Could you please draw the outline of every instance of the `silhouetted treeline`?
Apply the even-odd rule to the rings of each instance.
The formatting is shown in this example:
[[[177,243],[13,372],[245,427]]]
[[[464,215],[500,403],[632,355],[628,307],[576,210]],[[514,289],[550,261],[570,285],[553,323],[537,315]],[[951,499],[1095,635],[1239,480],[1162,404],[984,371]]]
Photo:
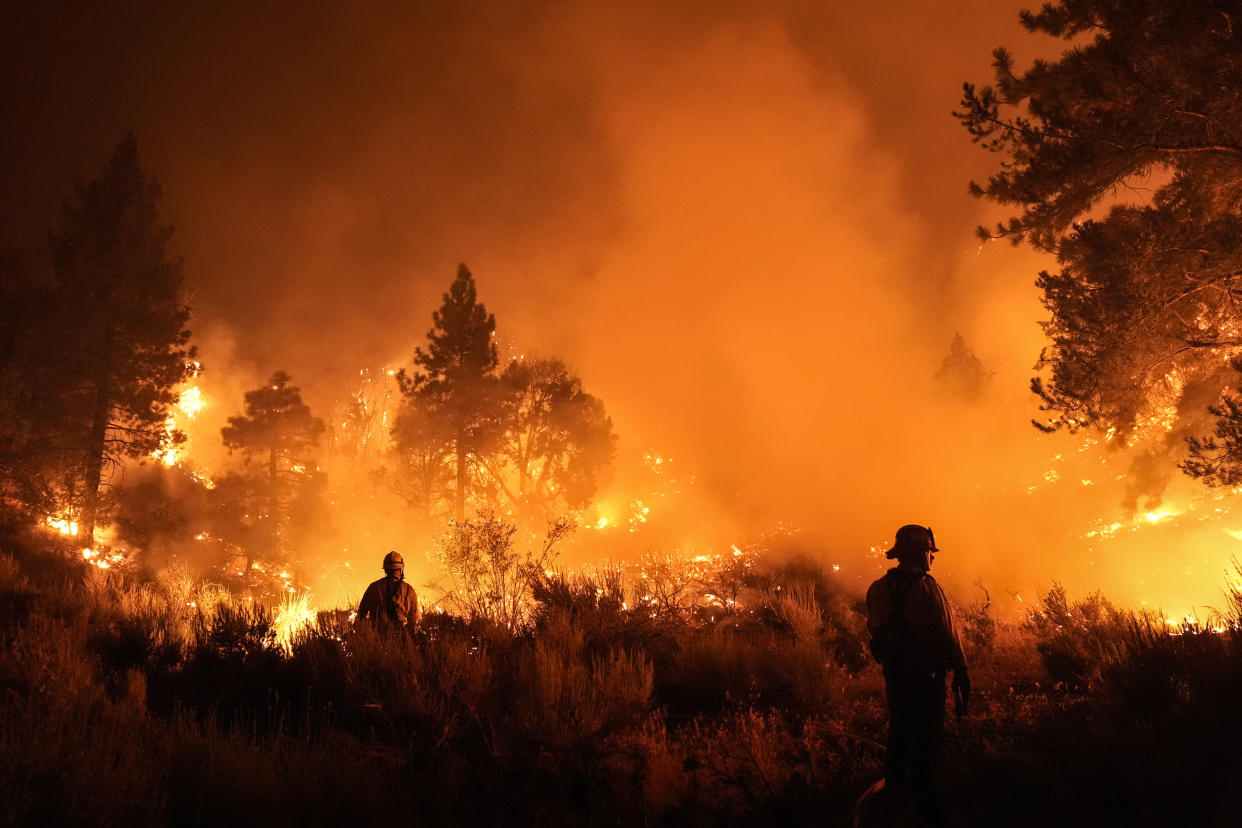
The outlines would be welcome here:
[[[161,187],[141,169],[136,139],[128,134],[94,180],[76,183],[45,249],[6,254],[0,261],[0,509],[6,520],[34,524],[52,521],[97,560],[135,562],[154,572],[175,559],[211,571],[233,587],[268,596],[342,561],[333,515],[347,509],[358,519],[382,524],[389,517],[375,506],[378,494],[393,492],[425,537],[484,508],[537,527],[586,507],[610,477],[616,436],[603,404],[563,362],[554,358],[498,355],[495,320],[479,299],[472,274],[463,264],[432,319],[425,346],[415,349],[410,370],[388,368],[398,399],[387,409],[388,385],[379,403],[359,390],[328,430],[283,369],[245,395],[244,407],[216,437],[234,458],[228,467],[200,475],[183,445],[201,365],[191,344],[180,264],[167,256],[172,231],[160,217]],[[96,529],[116,523],[116,548],[99,544]]]

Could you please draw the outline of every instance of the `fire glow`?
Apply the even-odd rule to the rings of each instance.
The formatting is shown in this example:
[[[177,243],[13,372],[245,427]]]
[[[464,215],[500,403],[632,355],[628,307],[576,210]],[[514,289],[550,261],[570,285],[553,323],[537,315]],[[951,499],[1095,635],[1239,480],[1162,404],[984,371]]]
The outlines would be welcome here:
[[[78,521],[65,517],[61,517],[49,516],[45,518],[45,523],[50,527],[56,530],[59,534],[67,536],[77,536],[79,529]]]
[[[120,550],[85,548],[81,551],[83,560],[95,567],[102,570],[113,569],[126,561],[126,554]]]
[[[181,465],[185,458],[186,448],[174,445],[174,436],[177,432],[178,422],[177,411],[187,419],[193,422],[205,407],[205,399],[200,387],[191,384],[180,392],[173,409],[165,421],[162,446],[151,453],[151,457],[168,467]],[[191,368],[196,377],[199,369],[198,364],[194,363]]]
[[[291,591],[276,608],[273,615],[273,627],[276,645],[287,653],[292,651],[293,644],[299,635],[313,626],[318,615],[312,605],[309,591],[294,595]]]

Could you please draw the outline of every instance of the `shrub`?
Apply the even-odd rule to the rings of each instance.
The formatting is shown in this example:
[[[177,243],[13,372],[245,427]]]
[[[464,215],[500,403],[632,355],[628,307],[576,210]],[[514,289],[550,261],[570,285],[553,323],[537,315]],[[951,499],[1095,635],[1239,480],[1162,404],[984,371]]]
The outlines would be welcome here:
[[[972,661],[981,654],[990,654],[995,646],[998,627],[996,620],[991,613],[991,602],[989,593],[980,580],[975,585],[983,592],[983,601],[961,607],[958,614],[961,621],[961,631],[968,657]]]
[[[689,621],[696,607],[703,599],[702,587],[687,561],[673,556],[647,551],[640,558],[634,569],[632,606],[663,622],[682,623]]]
[[[1102,668],[1118,654],[1132,619],[1130,615],[1119,610],[1097,592],[1080,601],[1070,604],[1061,584],[1055,583],[1042,598],[1040,608],[1031,612],[1027,624],[1037,637],[1036,646],[1045,667],[1054,681],[1068,689],[1076,691],[1086,690],[1098,681]]]
[[[798,555],[777,564],[757,565],[749,583],[763,596],[785,591],[811,596],[819,609],[822,629],[821,641],[835,663],[852,672],[858,672],[871,662],[866,647],[868,637],[861,596],[852,594],[816,560],[804,555]],[[761,598],[756,607],[758,618],[782,628],[788,628],[780,610]]]
[[[11,644],[0,652],[0,760],[0,793],[6,819],[14,824],[157,825],[162,823],[163,803],[159,732],[148,725],[143,704],[145,685],[140,672],[122,673],[121,692],[111,697],[86,646],[87,627],[81,619],[71,623],[39,614],[30,618]]]
[[[823,628],[823,621],[813,585],[805,582],[794,582],[787,587],[778,585],[767,590],[763,597],[764,605],[776,625],[788,632],[795,640],[801,642],[818,641]]]
[[[450,585],[442,600],[447,606],[469,618],[483,619],[515,631],[523,627],[528,618],[533,584],[552,563],[554,545],[573,529],[573,523],[558,520],[550,525],[541,547],[518,549],[513,542],[517,527],[486,509],[475,519],[453,524],[439,542],[437,553],[448,574]]]
[[[598,748],[600,743],[620,731],[638,724],[648,712],[652,687],[652,667],[642,655],[631,655],[619,650],[598,658],[583,658],[571,642],[538,640],[534,644],[532,658],[526,663],[514,712],[525,737],[552,753],[571,752],[575,757]]]

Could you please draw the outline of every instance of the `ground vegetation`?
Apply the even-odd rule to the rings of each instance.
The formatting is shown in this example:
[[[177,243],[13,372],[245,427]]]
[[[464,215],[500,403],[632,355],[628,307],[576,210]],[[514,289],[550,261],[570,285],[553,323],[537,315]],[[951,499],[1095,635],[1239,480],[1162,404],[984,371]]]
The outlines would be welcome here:
[[[250,602],[182,573],[147,577],[97,570],[41,534],[9,533],[0,558],[0,791],[11,824],[146,825],[252,823],[302,826],[391,822],[394,812],[433,824],[542,825],[848,825],[855,799],[881,772],[885,726],[882,677],[862,652],[858,597],[810,561],[756,562],[735,604],[703,613],[660,612],[646,599],[647,587],[614,569],[595,573],[531,572],[526,615],[506,625],[484,608],[429,612],[413,635],[386,638],[341,610],[321,613],[311,624],[290,624],[297,607]],[[968,642],[977,697],[970,717],[949,724],[941,778],[951,825],[1233,824],[1229,782],[1241,768],[1232,747],[1242,735],[1242,718],[1232,700],[1242,675],[1242,603],[1231,589],[1219,618],[1172,627],[1162,619],[1119,609],[1098,595],[1075,599],[1054,586],[1025,621],[998,621],[978,602]],[[478,543],[507,544],[480,525]]]

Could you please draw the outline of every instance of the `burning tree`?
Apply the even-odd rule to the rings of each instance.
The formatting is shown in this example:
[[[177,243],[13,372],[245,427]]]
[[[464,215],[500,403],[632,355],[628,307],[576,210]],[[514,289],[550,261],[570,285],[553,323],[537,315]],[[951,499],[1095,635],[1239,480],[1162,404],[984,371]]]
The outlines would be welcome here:
[[[27,495],[34,497],[58,489],[67,506],[79,508],[78,536],[91,546],[103,506],[102,491],[126,459],[145,456],[183,440],[181,433],[166,427],[170,407],[178,400],[174,388],[196,368],[187,328],[189,312],[181,297],[181,264],[167,258],[166,247],[173,230],[159,223],[160,188],[140,167],[136,140],[131,133],[122,140],[97,178],[87,183],[75,182],[73,198],[63,204],[61,227],[50,235],[51,279],[48,284],[30,283],[24,305],[37,312],[17,322],[18,336],[8,338],[4,418]]]
[[[494,337],[495,319],[478,300],[474,279],[468,268],[462,263],[439,309],[433,312],[433,327],[428,333],[428,349],[416,348],[413,361],[416,369],[412,376],[402,370],[398,376],[408,406],[421,410],[426,416],[447,424],[454,474],[452,488],[455,520],[464,521],[466,500],[471,490],[471,466],[495,438],[497,388],[495,374],[498,358]],[[411,437],[421,439],[425,434],[408,430],[396,432],[399,450],[418,451],[421,446],[400,442]]]
[[[1005,49],[995,51],[995,86],[966,85],[959,118],[978,144],[1005,157],[1001,170],[973,193],[1014,209],[1017,215],[980,235],[1027,243],[1056,255],[1059,271],[1040,273],[1038,283],[1051,318],[1043,326],[1052,343],[1043,351],[1032,387],[1049,417],[1036,425],[1044,429],[1096,427],[1126,442],[1145,430],[1168,431],[1177,447],[1210,419],[1238,419],[1240,410],[1228,406],[1208,408],[1237,378],[1230,361],[1242,353],[1242,210],[1242,72],[1238,4],[1216,0],[1061,1],[1020,16],[1025,28],[1077,43],[1054,62],[1039,61],[1020,74]],[[1210,482],[1219,480],[1193,462],[1183,469]]]
[[[346,401],[334,411],[329,429],[329,454],[346,461],[351,476],[380,460],[385,452],[391,427],[389,405],[393,390],[388,380],[393,371],[377,372],[365,368],[359,371],[359,385]]]

